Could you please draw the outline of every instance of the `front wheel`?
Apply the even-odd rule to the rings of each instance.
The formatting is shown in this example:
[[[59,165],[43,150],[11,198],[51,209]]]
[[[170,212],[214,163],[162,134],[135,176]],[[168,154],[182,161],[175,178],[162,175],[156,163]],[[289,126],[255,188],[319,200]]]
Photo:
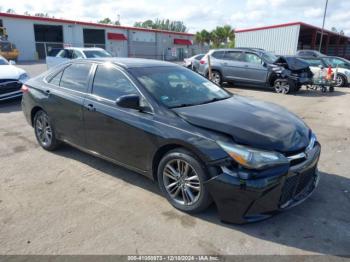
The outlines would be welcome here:
[[[212,201],[208,191],[207,190],[204,185],[204,181],[208,179],[204,168],[200,161],[189,152],[182,149],[175,149],[166,154],[160,162],[158,169],[158,182],[161,190],[169,202],[176,208],[182,211],[190,213],[196,213],[205,209],[210,205]]]
[[[52,151],[56,149],[59,145],[61,143],[57,139],[49,117],[47,113],[43,110],[39,110],[35,115],[34,120],[34,129],[36,138],[41,147],[47,150]]]
[[[276,79],[274,83],[274,89],[276,93],[288,94],[294,92],[298,91],[296,83],[294,81],[285,79]]]
[[[342,87],[346,86],[346,81],[345,77],[341,75],[337,75],[336,80],[335,79],[336,85],[334,86],[338,87]]]

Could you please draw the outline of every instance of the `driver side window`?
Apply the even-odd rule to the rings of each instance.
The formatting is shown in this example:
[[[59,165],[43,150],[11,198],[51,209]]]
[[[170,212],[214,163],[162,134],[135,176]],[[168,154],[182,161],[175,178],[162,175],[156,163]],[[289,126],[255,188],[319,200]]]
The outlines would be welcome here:
[[[262,59],[258,56],[256,54],[250,53],[245,53],[245,60],[246,62],[256,64],[260,64],[261,66],[262,62]]]
[[[138,91],[128,78],[121,72],[115,68],[109,66],[103,65],[98,65],[96,71],[93,83],[93,88],[92,93],[97,96],[110,100],[115,101],[119,97],[124,95],[133,94],[138,94]]]

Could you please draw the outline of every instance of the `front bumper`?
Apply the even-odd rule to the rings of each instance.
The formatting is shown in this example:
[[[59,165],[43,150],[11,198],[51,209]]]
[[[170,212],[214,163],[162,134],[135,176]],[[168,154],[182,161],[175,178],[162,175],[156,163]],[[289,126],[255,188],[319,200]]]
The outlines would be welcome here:
[[[307,159],[301,163],[291,166],[280,166],[267,171],[263,171],[257,176],[263,178],[255,178],[244,180],[224,172],[213,177],[205,183],[206,186],[214,200],[219,213],[220,219],[225,222],[241,224],[259,221],[270,217],[275,213],[289,208],[301,203],[311,195],[317,186],[319,178],[317,167],[321,149],[318,143],[308,154]]]

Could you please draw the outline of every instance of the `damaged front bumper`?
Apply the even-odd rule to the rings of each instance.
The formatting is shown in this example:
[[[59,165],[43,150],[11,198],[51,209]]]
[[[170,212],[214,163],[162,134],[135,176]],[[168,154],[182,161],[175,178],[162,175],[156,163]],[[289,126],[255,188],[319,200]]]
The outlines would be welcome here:
[[[222,172],[214,176],[205,183],[205,185],[209,191],[217,207],[221,221],[240,224],[259,221],[270,217],[275,213],[289,208],[301,203],[310,196],[317,186],[319,178],[317,167],[321,149],[319,144],[316,144],[314,148],[307,154],[305,160],[294,165],[282,166],[252,174],[254,178],[246,179],[241,179],[239,175],[239,171]]]

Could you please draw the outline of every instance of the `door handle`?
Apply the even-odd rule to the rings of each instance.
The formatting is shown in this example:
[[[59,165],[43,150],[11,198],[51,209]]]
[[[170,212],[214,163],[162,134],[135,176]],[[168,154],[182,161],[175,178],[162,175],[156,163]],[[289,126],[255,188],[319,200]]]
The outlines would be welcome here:
[[[92,112],[96,111],[96,108],[92,105],[94,104],[89,104],[86,106],[87,110]]]
[[[244,65],[245,69],[246,68],[250,67],[248,65]]]
[[[226,62],[222,63],[222,65],[227,66],[228,64],[229,63]]]

